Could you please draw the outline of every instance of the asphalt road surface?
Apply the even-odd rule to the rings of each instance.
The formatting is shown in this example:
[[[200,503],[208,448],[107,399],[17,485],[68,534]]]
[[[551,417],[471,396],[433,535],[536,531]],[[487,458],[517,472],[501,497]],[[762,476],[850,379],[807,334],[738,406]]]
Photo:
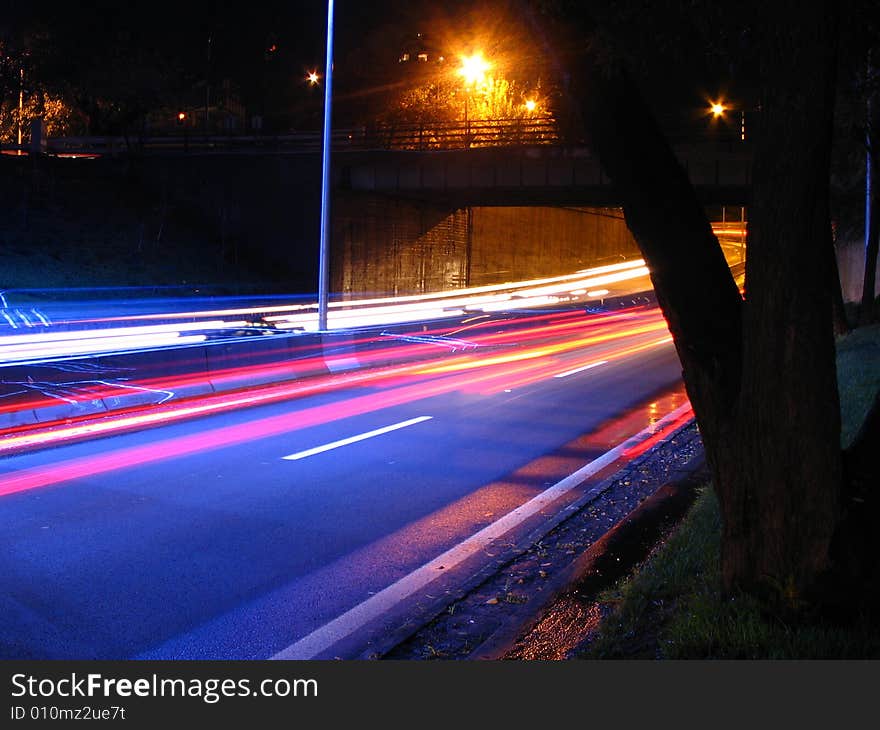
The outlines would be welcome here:
[[[333,657],[341,647],[367,643],[381,628],[380,614],[410,610],[436,586],[424,577],[426,564],[439,573],[448,566],[431,564],[440,555],[458,555],[455,548],[686,401],[680,388],[680,365],[657,311],[632,317],[618,314],[600,337],[551,332],[487,353],[467,353],[450,360],[394,369],[366,380],[339,381],[286,400],[8,455],[0,461],[0,659],[243,659]],[[450,562],[444,580],[477,561],[492,561],[494,550],[481,546]],[[552,511],[549,507],[506,526],[501,544],[526,531]],[[582,486],[554,498],[553,510],[574,499]]]

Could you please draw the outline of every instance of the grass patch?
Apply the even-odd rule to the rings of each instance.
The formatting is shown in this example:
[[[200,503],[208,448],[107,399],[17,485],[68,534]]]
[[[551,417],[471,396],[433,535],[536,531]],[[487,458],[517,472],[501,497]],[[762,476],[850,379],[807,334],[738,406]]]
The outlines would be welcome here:
[[[720,513],[714,492],[707,486],[681,525],[633,575],[599,596],[599,602],[608,613],[595,636],[577,657],[586,659],[880,659],[880,631],[869,619],[847,627],[820,624],[791,626],[761,612],[755,602],[743,595],[722,599],[720,593]]]
[[[605,619],[578,657],[588,659],[621,658],[696,659],[880,659],[880,628],[867,619],[844,628],[830,624],[790,625],[761,611],[755,601],[744,595],[722,599],[720,589],[720,513],[717,499],[710,486],[705,487],[684,520],[632,575],[598,597]],[[842,444],[848,445],[857,432],[880,387],[880,325],[858,329],[838,342],[838,374],[841,400]]]

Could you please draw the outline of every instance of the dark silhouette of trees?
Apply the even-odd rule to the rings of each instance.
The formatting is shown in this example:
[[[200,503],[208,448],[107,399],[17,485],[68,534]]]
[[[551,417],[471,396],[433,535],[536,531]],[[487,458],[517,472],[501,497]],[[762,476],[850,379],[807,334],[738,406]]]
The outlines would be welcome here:
[[[738,292],[706,216],[631,72],[650,60],[644,47],[618,46],[601,13],[587,17],[578,3],[539,3],[540,10],[566,22],[568,63],[573,72],[570,94],[590,144],[622,195],[626,219],[649,265],[657,296],[674,338],[722,510],[722,572],[725,591],[744,590],[761,597],[771,609],[797,615],[860,608],[866,600],[877,606],[876,532],[868,529],[877,511],[868,455],[880,445],[877,407],[853,446],[842,452],[832,317],[833,268],[830,254],[829,175],[839,36],[839,10],[836,3],[745,3],[716,27],[716,11],[709,3],[638,4],[639,22],[651,26],[662,49],[683,36],[680,21],[698,29],[718,28],[702,46],[690,35],[690,53],[704,51],[709,59],[737,61],[736,47],[744,54],[737,76],[753,86],[761,118],[753,134],[754,156],[744,299]],[[637,5],[625,3],[609,11],[617,22]],[[670,95],[684,77],[672,76],[663,87]]]

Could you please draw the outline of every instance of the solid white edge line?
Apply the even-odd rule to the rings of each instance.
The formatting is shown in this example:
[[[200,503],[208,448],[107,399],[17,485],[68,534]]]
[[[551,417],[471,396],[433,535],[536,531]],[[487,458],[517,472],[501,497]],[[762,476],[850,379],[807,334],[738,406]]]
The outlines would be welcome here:
[[[559,378],[565,377],[581,372],[594,368],[607,363],[607,360],[601,360],[589,364],[585,366],[580,367],[561,373],[554,375],[554,377]]]
[[[421,416],[401,422],[350,437],[289,455],[280,458],[287,460],[297,460],[328,451],[340,447],[364,440],[393,431],[407,427],[434,418],[431,416]]]
[[[311,659],[337,642],[347,637],[397,604],[462,562],[560,497],[617,459],[627,449],[661,429],[687,412],[691,407],[689,401],[667,414],[661,419],[647,427],[498,520],[384,589],[272,656],[271,660]]]

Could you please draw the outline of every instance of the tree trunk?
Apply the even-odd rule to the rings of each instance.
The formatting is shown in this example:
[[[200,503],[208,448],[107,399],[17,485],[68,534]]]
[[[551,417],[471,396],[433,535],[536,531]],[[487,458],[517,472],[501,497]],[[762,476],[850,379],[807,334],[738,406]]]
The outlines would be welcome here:
[[[829,586],[844,596],[858,595],[861,600],[841,606],[851,613],[865,607],[876,612],[880,604],[880,562],[876,559],[880,552],[880,532],[876,527],[880,506],[880,494],[876,487],[877,476],[876,456],[880,447],[880,393],[876,393],[873,404],[856,437],[844,453],[844,467],[845,473],[842,520],[832,545],[832,556],[838,569],[835,585]]]
[[[746,272],[747,305],[743,323],[743,377],[736,424],[737,470],[722,480],[719,491],[724,517],[722,569],[726,584],[766,592],[791,609],[810,601],[824,573],[830,569],[829,548],[837,523],[841,482],[840,427],[828,249],[828,194],[838,19],[832,2],[805,5],[787,2],[762,4],[759,11],[761,71],[763,83],[759,135],[755,151]]]
[[[657,296],[674,338],[687,389],[696,414],[723,515],[722,570],[725,591],[741,589],[766,597],[773,606],[799,609],[817,599],[814,594],[830,566],[829,548],[839,516],[838,501],[841,486],[840,421],[836,379],[828,248],[828,188],[836,40],[836,14],[832,3],[805,5],[789,2],[761,5],[759,52],[765,84],[754,164],[747,251],[745,304],[741,299],[696,194],[626,72],[599,62],[601,53],[587,55],[575,94],[580,98],[588,139],[624,203],[625,218],[650,268]]]
[[[687,390],[698,417],[709,461],[715,470],[728,438],[726,421],[733,406],[740,377],[742,299],[707,217],[687,177],[625,69],[610,70],[591,56],[575,94],[583,100],[582,111],[588,142],[619,193],[627,223],[647,263],[659,303],[665,315],[683,367]]]

